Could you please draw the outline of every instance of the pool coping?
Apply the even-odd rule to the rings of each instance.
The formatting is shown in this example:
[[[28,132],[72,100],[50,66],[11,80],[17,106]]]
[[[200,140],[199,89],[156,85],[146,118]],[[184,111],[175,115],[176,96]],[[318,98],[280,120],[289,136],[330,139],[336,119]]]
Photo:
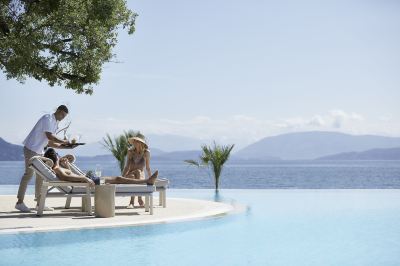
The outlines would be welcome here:
[[[185,207],[196,207],[201,206],[203,209],[192,212],[190,214],[186,215],[179,214],[165,217],[155,218],[158,208],[155,208],[155,215],[149,216],[143,212],[140,216],[145,217],[144,220],[136,220],[134,216],[131,221],[115,221],[115,219],[109,222],[104,223],[108,218],[96,218],[87,216],[94,219],[99,219],[97,223],[67,226],[65,224],[48,226],[48,225],[32,227],[26,226],[20,226],[13,228],[0,228],[0,235],[13,234],[22,234],[33,233],[50,232],[65,231],[86,230],[124,227],[137,226],[185,222],[222,217],[226,215],[241,212],[244,208],[225,203],[195,199],[179,198],[168,198],[169,204],[173,203],[186,204]],[[32,217],[26,217],[27,221],[31,219],[41,219],[43,218],[34,216]],[[0,201],[4,198],[10,198],[10,195],[0,195]],[[47,214],[47,218],[51,218],[51,214]],[[0,219],[8,219],[1,217],[0,215]],[[12,223],[12,219],[8,218]],[[147,216],[149,219],[145,220]]]

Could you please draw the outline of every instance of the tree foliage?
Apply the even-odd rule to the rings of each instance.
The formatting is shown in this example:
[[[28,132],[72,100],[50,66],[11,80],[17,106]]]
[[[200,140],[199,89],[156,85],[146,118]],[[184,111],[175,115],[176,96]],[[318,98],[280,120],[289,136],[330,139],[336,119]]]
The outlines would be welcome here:
[[[79,93],[92,94],[94,85],[99,81],[103,63],[110,61],[113,56],[112,49],[117,43],[117,32],[120,27],[127,29],[130,35],[135,31],[135,19],[137,14],[128,9],[125,0],[0,0],[0,69],[5,72],[8,79],[14,78],[22,82],[28,77],[47,81],[50,86],[62,85]]]
[[[211,168],[211,170],[214,176],[215,185],[215,189],[218,191],[219,186],[219,182],[220,176],[222,172],[224,164],[229,160],[230,154],[234,147],[234,144],[230,145],[218,145],[214,142],[213,146],[202,145],[202,153],[200,156],[199,161],[193,160],[185,160],[186,163],[199,167],[207,167]]]

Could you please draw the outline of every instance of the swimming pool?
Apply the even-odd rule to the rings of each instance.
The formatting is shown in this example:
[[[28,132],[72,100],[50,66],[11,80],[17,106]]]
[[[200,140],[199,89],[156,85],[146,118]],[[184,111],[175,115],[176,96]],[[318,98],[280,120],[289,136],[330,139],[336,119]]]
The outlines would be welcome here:
[[[400,190],[222,190],[217,198],[212,190],[172,190],[169,196],[216,200],[247,205],[246,211],[217,218],[172,224],[163,224],[123,228],[83,230],[59,232],[6,235],[0,235],[0,265],[70,265],[74,264],[89,265],[243,265],[364,265],[400,265]]]

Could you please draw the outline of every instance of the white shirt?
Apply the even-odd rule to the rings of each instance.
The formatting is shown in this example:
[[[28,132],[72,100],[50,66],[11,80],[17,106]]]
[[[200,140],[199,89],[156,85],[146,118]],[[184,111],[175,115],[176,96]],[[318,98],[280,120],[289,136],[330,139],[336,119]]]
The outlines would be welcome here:
[[[54,114],[46,114],[41,117],[23,142],[24,146],[30,150],[35,152],[39,154],[43,154],[44,147],[48,144],[48,139],[45,133],[48,132],[55,134],[58,129],[58,122],[56,119]]]

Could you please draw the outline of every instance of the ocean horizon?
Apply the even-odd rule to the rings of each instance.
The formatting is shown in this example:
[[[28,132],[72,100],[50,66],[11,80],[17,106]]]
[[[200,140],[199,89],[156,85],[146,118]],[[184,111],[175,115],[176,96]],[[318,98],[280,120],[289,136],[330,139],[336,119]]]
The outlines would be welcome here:
[[[321,161],[311,160],[309,161],[277,161],[261,163],[230,163],[226,165],[220,178],[220,189],[227,189],[400,189],[400,161]],[[214,189],[214,181],[211,172],[207,169],[199,169],[181,162],[170,162],[154,161],[151,166],[153,171],[158,169],[161,177],[168,178],[170,182],[170,187],[176,189]],[[24,161],[0,161],[0,185],[18,185],[24,170]],[[77,161],[77,165],[84,171],[93,170],[99,165],[103,176],[114,176],[120,174],[116,161]],[[34,185],[34,177],[29,184]]]

